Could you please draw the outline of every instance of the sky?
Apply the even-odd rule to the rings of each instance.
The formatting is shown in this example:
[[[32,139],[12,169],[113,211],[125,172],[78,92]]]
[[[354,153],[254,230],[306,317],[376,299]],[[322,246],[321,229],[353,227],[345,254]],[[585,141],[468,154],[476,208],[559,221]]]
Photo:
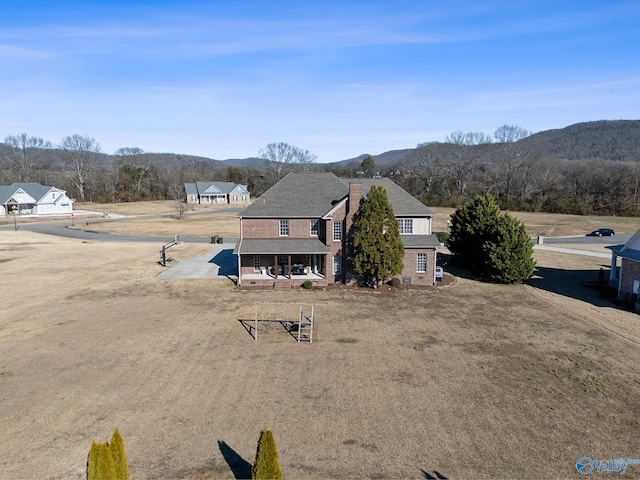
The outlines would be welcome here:
[[[413,147],[419,143],[444,140],[453,131],[493,133],[500,125],[517,125],[533,132],[559,128],[584,121],[640,119],[640,2],[608,0],[366,1],[190,1],[0,0],[0,139],[23,132],[58,144],[65,135],[79,134],[93,137],[107,154],[123,147],[138,147],[145,151],[196,155],[220,160],[256,156],[268,143],[283,142],[313,152],[322,163]]]

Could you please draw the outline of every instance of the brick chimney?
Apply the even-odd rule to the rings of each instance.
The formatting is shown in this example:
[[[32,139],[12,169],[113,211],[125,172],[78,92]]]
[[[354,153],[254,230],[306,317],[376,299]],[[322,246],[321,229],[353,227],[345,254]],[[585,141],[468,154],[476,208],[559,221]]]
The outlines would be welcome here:
[[[360,204],[362,197],[362,193],[363,187],[361,183],[349,183],[349,192],[348,207],[346,227],[347,232],[349,231],[353,222],[353,217],[359,209]]]

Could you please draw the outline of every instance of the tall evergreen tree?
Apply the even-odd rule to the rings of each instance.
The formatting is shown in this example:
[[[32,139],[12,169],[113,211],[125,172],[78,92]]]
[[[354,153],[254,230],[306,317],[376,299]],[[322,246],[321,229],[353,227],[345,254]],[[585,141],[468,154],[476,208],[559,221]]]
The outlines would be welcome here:
[[[273,433],[266,429],[261,431],[258,443],[256,455],[252,471],[252,480],[281,480],[283,477],[279,462],[277,449]]]
[[[403,267],[404,247],[399,232],[398,223],[384,187],[373,185],[362,203],[354,221],[353,250],[353,268],[355,272],[373,280],[373,286],[377,287],[379,280],[383,281],[401,272]]]
[[[455,212],[452,216],[451,233],[448,242],[448,247],[454,255],[455,262],[465,268],[469,268],[484,279],[499,283],[519,283],[529,278],[534,273],[535,263],[532,244],[523,223],[508,214],[501,214],[495,199],[489,193],[482,196],[477,196]]]
[[[464,268],[468,268],[478,273],[483,266],[482,257],[482,244],[489,239],[492,226],[497,222],[500,215],[500,209],[493,196],[488,193],[482,196],[477,196],[472,200],[466,203],[451,215],[451,223],[450,234],[447,244],[448,248],[454,255],[454,262]]]
[[[492,227],[490,238],[482,246],[483,253],[482,258],[483,262],[482,275],[489,280],[498,283],[519,283],[531,277],[535,269],[535,261],[533,257],[533,246],[523,223],[509,214],[505,214],[500,216],[497,222]]]

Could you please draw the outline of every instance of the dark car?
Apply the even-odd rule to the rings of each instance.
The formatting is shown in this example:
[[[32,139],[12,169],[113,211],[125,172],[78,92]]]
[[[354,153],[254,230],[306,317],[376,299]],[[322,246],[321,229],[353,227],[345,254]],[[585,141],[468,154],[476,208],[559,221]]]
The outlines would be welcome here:
[[[596,236],[600,237],[605,236],[614,236],[615,234],[614,230],[613,229],[605,228],[600,228],[598,229],[593,231],[586,235],[589,236]]]

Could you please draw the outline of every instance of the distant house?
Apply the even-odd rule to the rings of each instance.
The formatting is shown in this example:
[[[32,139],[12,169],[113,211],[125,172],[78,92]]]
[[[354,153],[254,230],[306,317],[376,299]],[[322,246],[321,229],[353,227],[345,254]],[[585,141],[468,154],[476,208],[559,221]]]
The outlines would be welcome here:
[[[610,280],[610,285],[618,288],[618,298],[626,302],[636,303],[635,312],[640,314],[640,305],[639,301],[640,295],[640,229],[623,245],[608,246],[612,253]],[[621,266],[618,270],[617,263],[617,258],[621,258]]]
[[[250,195],[246,185],[242,185],[230,182],[193,182],[184,184],[184,188],[185,200],[187,204],[246,204],[250,203]]]
[[[404,284],[433,286],[435,282],[436,249],[441,245],[431,230],[433,212],[407,192],[388,178],[364,179],[341,179],[330,173],[290,173],[239,214],[241,236],[235,248],[239,264],[239,285],[246,288],[257,287],[288,288],[299,285],[307,279],[317,286],[326,286],[333,283],[350,283],[357,280],[351,265],[350,238],[354,215],[359,210],[361,198],[366,197],[373,184],[384,187],[399,223],[401,238],[405,246],[404,268],[399,277]]]
[[[52,186],[44,186],[38,183],[15,183],[13,184],[0,186],[0,216],[5,216],[11,214],[24,215],[28,214],[35,215],[50,215],[71,214],[73,210],[72,207],[74,201],[68,197],[65,191]]]

